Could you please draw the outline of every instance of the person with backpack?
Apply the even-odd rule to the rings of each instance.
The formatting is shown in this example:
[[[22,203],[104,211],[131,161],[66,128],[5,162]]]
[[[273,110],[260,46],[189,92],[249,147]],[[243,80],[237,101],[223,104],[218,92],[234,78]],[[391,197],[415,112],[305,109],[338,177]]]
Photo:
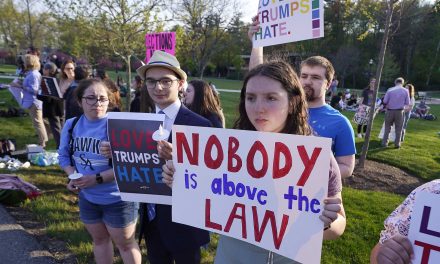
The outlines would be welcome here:
[[[62,132],[59,152],[59,163],[68,176],[76,172],[81,174],[79,178],[69,181],[67,188],[71,191],[79,194],[79,200],[80,218],[93,240],[94,255],[96,263],[113,263],[113,241],[119,250],[123,263],[141,263],[141,253],[138,245],[135,240],[135,233],[138,211],[138,203],[122,201],[119,195],[114,195],[118,190],[110,160],[101,154],[98,147],[102,141],[108,141],[107,134],[107,110],[112,98],[112,93],[103,81],[94,79],[87,79],[80,82],[73,95],[83,111],[83,115],[67,120]]]

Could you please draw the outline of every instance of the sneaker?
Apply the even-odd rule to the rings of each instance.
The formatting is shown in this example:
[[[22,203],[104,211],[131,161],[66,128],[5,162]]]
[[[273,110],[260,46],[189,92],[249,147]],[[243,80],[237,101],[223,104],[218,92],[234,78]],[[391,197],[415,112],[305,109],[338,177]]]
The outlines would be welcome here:
[[[363,138],[362,134],[360,133],[358,133],[357,137],[359,138]]]

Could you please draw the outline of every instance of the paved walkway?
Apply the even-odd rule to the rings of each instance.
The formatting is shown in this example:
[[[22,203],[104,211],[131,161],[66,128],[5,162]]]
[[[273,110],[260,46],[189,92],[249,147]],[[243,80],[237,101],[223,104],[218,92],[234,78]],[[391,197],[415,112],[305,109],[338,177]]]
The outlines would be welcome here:
[[[8,213],[4,207],[0,204],[0,263],[17,264],[53,264],[57,263],[53,256],[39,244],[35,238],[24,230],[22,226],[18,225],[13,217]]]

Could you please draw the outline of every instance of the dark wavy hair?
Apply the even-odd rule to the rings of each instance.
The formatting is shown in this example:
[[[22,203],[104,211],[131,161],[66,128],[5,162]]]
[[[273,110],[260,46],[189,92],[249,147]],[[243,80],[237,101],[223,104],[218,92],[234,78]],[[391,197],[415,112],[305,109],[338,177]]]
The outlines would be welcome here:
[[[249,119],[245,108],[246,88],[250,79],[257,76],[263,76],[274,80],[280,82],[282,86],[288,94],[289,107],[289,111],[284,128],[282,129],[281,133],[303,135],[311,135],[312,131],[308,123],[308,116],[307,103],[305,97],[305,93],[300,83],[298,76],[290,65],[286,61],[278,60],[265,63],[257,66],[248,73],[244,80],[240,96],[239,109],[239,117],[235,122],[233,127],[236,129],[249,130],[256,130]]]
[[[212,114],[216,115],[223,124],[223,119],[222,108],[219,100],[212,88],[208,83],[202,80],[196,79],[198,80],[191,80],[188,84],[194,86],[194,98],[192,104],[187,106],[190,110],[202,116],[208,116]]]

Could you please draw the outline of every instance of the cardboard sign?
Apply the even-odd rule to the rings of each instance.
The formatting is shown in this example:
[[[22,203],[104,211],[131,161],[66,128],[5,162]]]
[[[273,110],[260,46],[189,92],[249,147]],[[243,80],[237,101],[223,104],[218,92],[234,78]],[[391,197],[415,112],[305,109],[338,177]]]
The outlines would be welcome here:
[[[150,59],[154,52],[154,51],[159,50],[175,55],[175,49],[176,41],[175,32],[160,32],[158,33],[150,33],[146,34],[145,40],[146,50],[146,62],[149,62]]]
[[[152,135],[163,123],[165,115],[161,114],[134,113],[114,112],[110,112],[108,115],[108,130],[112,153],[113,169],[122,200],[127,201],[144,202],[162,204],[171,204],[171,189],[162,182],[162,166],[165,161],[158,156],[157,149],[157,142],[152,139]]]
[[[440,263],[440,194],[436,194],[424,191],[417,194],[411,218],[411,223],[408,235],[408,237],[412,244],[414,252],[414,259],[412,259],[412,264],[433,264]]]
[[[258,17],[260,24],[260,31],[254,34],[253,39],[253,47],[261,47],[274,45],[293,42],[310,39],[319,38],[324,36],[324,15],[323,0],[259,0]]]
[[[62,98],[62,94],[61,94],[57,79],[56,78],[48,77],[43,76],[43,81],[42,79],[41,87],[42,95],[54,97],[58,98]]]
[[[173,183],[172,212],[173,221],[233,237],[272,251],[303,263],[319,263],[323,236],[323,223],[319,218],[323,209],[323,199],[327,197],[329,168],[331,148],[331,140],[327,138],[239,130],[180,126],[173,126],[173,161],[176,170]]]

